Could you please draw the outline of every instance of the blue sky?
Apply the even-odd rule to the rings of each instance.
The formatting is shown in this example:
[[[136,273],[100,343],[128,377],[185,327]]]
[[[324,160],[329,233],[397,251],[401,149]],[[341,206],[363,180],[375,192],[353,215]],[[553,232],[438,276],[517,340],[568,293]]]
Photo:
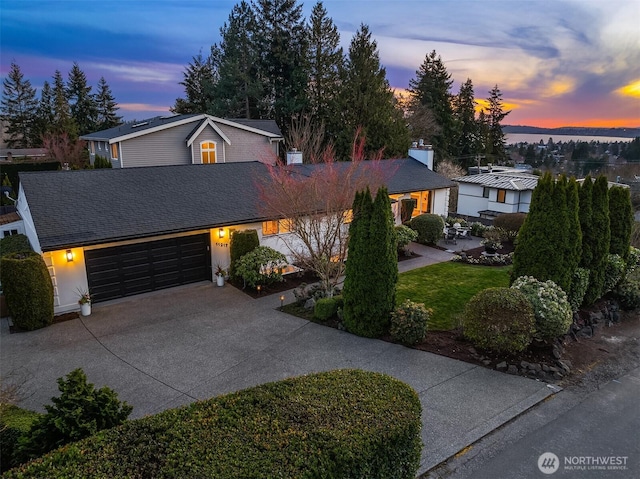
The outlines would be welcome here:
[[[483,99],[496,83],[500,88],[506,104],[512,111],[504,123],[543,126],[588,125],[595,126],[640,126],[640,0],[438,0],[404,1],[324,0],[324,5],[338,27],[345,50],[361,22],[368,24],[377,43],[391,86],[403,90],[428,53],[435,49],[444,61],[455,82],[454,93],[468,77],[473,80],[477,99]],[[200,50],[206,55],[211,45],[219,41],[219,29],[227,19],[235,1],[199,0],[0,0],[0,74],[5,77],[13,60],[19,65],[25,75],[37,89],[59,69],[65,78],[75,60],[95,87],[100,76],[106,77],[125,119],[140,119],[164,113],[184,91],[179,84],[185,67]],[[316,1],[302,4],[306,18]]]

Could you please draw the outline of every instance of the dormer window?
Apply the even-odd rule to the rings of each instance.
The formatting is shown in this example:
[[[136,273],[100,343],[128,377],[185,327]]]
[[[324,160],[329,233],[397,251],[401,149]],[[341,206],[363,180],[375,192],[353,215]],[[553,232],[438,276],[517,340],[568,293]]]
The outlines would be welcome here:
[[[201,156],[202,164],[209,164],[216,163],[216,142],[205,141],[200,143]]]

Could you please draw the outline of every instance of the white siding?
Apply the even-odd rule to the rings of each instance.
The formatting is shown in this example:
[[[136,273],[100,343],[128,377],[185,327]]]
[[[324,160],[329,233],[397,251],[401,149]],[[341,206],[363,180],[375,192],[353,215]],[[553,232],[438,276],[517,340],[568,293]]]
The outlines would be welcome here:
[[[58,314],[72,311],[76,311],[80,309],[78,301],[80,295],[78,291],[84,291],[88,290],[88,284],[84,256],[84,252],[82,248],[71,248],[73,255],[73,261],[68,262],[66,258],[66,250],[61,250],[43,253],[42,255],[51,277],[54,289],[54,313]]]
[[[443,216],[447,216],[448,214],[450,188],[443,189],[433,190],[433,194],[432,213]]]
[[[463,215],[474,216],[478,216],[478,211],[489,209],[488,207],[489,203],[489,199],[483,197],[483,186],[474,184],[463,183],[459,183],[458,202],[457,213]]]

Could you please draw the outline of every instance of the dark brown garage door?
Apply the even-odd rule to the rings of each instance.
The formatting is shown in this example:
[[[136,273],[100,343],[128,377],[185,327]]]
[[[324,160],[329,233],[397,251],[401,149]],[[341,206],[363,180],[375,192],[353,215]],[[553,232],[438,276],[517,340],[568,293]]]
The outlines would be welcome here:
[[[202,234],[85,251],[85,258],[89,287],[95,302],[118,298],[204,280],[211,280],[210,256],[208,251],[209,234]]]

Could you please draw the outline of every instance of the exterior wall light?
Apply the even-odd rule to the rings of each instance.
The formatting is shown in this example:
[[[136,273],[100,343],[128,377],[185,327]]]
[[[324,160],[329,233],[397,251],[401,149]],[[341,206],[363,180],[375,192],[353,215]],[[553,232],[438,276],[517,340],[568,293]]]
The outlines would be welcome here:
[[[72,250],[66,250],[65,257],[66,255],[67,262],[73,262],[74,258]]]
[[[224,228],[219,228],[218,233],[219,238],[221,238],[221,239],[225,237],[225,232]]]

